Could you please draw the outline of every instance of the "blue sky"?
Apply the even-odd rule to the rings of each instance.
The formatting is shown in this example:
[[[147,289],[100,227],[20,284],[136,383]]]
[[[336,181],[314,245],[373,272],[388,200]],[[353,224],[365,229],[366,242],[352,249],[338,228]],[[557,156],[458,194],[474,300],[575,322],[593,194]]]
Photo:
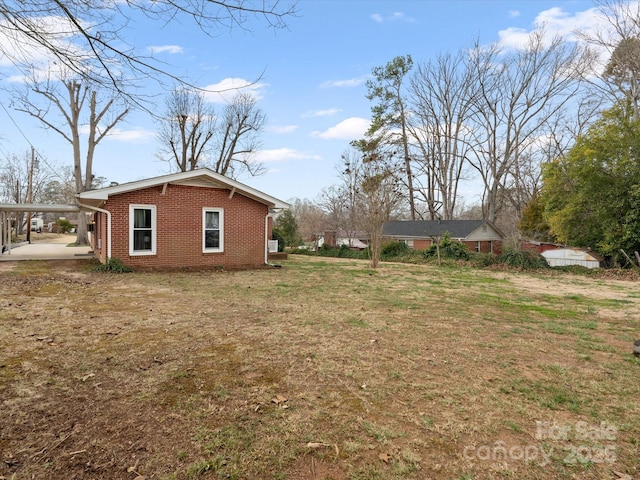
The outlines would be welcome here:
[[[230,84],[258,80],[251,88],[268,120],[263,136],[263,148],[256,158],[266,165],[266,173],[259,177],[240,177],[240,181],[281,199],[304,198],[315,200],[323,188],[336,184],[342,153],[349,149],[349,141],[360,138],[367,127],[372,104],[367,100],[365,83],[374,67],[384,65],[396,56],[411,54],[415,63],[425,62],[442,52],[453,52],[469,46],[478,37],[484,44],[500,39],[506,42],[514,42],[544,22],[554,31],[569,34],[578,28],[594,27],[593,3],[589,1],[545,1],[422,0],[404,1],[342,0],[299,0],[297,16],[288,18],[288,29],[273,31],[256,22],[247,25],[251,30],[219,31],[216,36],[207,37],[190,25],[173,22],[160,29],[141,18],[130,25],[129,38],[140,51],[151,52],[177,72],[185,72],[197,85],[213,89]],[[131,113],[113,135],[98,146],[94,159],[94,174],[120,183],[167,173],[170,167],[157,159],[158,144],[156,134],[158,127],[146,112]],[[0,100],[11,116],[0,110],[0,157],[29,150],[29,142],[53,165],[71,165],[71,147],[25,114],[11,110],[8,94],[2,89]],[[463,189],[466,205],[479,201],[477,184],[472,178]],[[10,87],[11,68],[0,62],[2,88]],[[164,111],[164,99],[158,96],[157,110]],[[219,97],[211,94],[210,101],[219,102]]]

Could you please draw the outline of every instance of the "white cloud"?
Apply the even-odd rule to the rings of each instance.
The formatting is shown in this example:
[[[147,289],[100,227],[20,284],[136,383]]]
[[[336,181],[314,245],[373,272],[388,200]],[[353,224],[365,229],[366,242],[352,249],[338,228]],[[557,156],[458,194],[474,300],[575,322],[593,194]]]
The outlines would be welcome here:
[[[0,57],[0,66],[9,67],[19,64],[25,64],[40,69],[44,69],[58,60],[51,50],[64,51],[68,56],[80,59],[86,56],[80,47],[72,43],[73,36],[78,28],[67,19],[61,16],[34,16],[27,19],[33,24],[32,28],[40,34],[49,44],[51,48],[45,48],[36,40],[8,25],[6,21],[0,21],[0,49],[3,53]],[[63,65],[58,65],[57,70],[63,69]],[[82,27],[89,28],[87,24]]]
[[[513,18],[517,18],[517,17],[521,16],[521,12],[517,10],[510,10],[509,13],[509,17]]]
[[[544,30],[549,37],[557,36],[561,36],[570,41],[577,41],[576,31],[591,32],[602,26],[602,20],[595,7],[581,12],[570,13],[559,7],[553,7],[539,13],[535,19],[531,30],[511,27],[498,32],[501,43],[508,47],[519,48],[527,42],[530,34],[536,31]]]
[[[336,87],[341,88],[347,88],[356,87],[362,85],[366,81],[367,77],[359,77],[355,78],[342,80],[328,81],[321,84],[319,88],[332,88]]]
[[[262,93],[269,84],[252,82],[248,80],[240,78],[226,78],[215,84],[211,84],[203,87],[205,100],[212,103],[229,103],[237,93],[248,93],[254,96],[258,100],[264,97]]]
[[[339,113],[343,111],[342,110],[337,108],[330,108],[332,109],[318,110],[314,110],[306,112],[302,115],[303,118],[331,116]]]
[[[279,134],[283,134],[292,133],[298,129],[298,125],[282,125],[280,126],[269,126],[266,130],[273,133]]]
[[[309,160],[307,159],[317,160],[321,158],[320,156],[306,152],[299,151],[291,148],[283,147],[284,148],[262,150],[257,152],[256,151],[255,160],[266,163],[275,163],[294,160]]]
[[[402,21],[410,23],[415,23],[416,21],[414,18],[406,16],[403,12],[393,12],[386,17],[379,13],[373,13],[370,17],[374,22],[379,23],[383,23],[389,21]]]
[[[404,21],[410,23],[415,23],[416,21],[414,18],[406,16],[403,12],[394,12],[390,17],[391,22],[392,21]]]
[[[173,45],[166,45],[162,46],[150,46],[146,48],[152,53],[163,53],[176,54],[183,53],[183,49],[181,46]]]
[[[369,127],[370,123],[368,119],[357,117],[351,117],[322,132],[313,132],[311,135],[324,139],[356,140],[362,138]]]
[[[498,35],[502,44],[508,47],[517,48],[522,48],[529,42],[531,33],[525,29],[521,28],[510,27],[506,29],[499,31]]]
[[[119,141],[130,142],[145,143],[154,140],[156,137],[156,132],[141,128],[129,129],[131,130],[116,129],[112,130],[109,137],[113,140]]]
[[[122,142],[137,143],[147,143],[156,140],[156,132],[142,128],[123,129],[113,128],[109,133],[105,140],[110,140]],[[88,126],[83,126],[80,130],[80,134],[88,134]]]

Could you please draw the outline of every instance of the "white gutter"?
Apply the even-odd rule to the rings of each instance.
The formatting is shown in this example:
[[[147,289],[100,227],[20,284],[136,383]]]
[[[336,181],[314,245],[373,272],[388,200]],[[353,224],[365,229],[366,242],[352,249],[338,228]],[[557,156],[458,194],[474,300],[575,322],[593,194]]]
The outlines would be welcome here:
[[[107,210],[77,202],[78,206],[101,213],[105,213],[107,216],[107,260],[111,259],[111,213]]]
[[[264,261],[265,265],[268,264],[268,239],[269,241],[268,234],[268,222],[270,213],[268,213],[265,218],[265,236],[264,234],[265,239],[264,243],[265,249],[265,256]]]

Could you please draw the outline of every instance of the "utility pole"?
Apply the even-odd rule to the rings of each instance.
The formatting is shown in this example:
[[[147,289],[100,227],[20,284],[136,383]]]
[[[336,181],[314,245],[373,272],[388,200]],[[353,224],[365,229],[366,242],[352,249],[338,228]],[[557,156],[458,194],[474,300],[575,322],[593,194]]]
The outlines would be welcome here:
[[[31,204],[33,200],[33,174],[35,159],[35,150],[33,146],[31,148],[31,160],[29,169],[28,190],[28,204]],[[30,210],[27,214],[27,235],[26,239],[29,244],[31,243],[31,213]]]

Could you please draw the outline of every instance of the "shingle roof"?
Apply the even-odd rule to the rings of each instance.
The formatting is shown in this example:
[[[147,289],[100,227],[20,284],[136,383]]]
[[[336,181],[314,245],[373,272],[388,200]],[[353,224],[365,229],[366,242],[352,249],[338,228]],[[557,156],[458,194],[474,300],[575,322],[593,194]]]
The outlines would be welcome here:
[[[461,239],[466,237],[487,222],[483,220],[435,220],[433,221],[389,221],[384,224],[383,236],[402,237],[411,237],[422,238],[442,235],[447,231],[452,238],[457,238]]]

